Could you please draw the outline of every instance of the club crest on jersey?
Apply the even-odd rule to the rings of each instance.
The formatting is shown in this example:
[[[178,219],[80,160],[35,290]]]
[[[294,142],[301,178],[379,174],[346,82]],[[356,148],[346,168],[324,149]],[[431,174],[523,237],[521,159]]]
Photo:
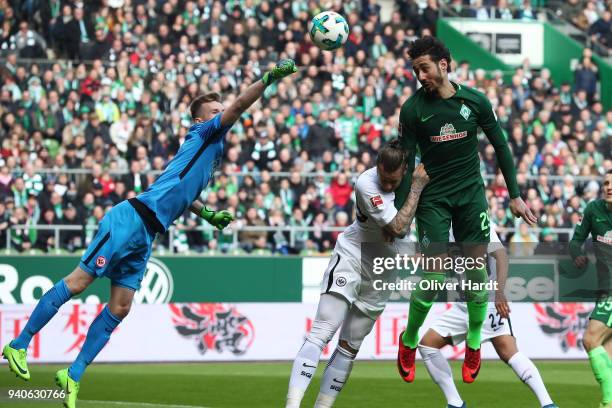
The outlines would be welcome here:
[[[430,141],[436,143],[444,142],[454,140],[465,138],[467,135],[467,131],[460,132],[456,132],[455,128],[454,128],[453,124],[447,123],[441,127],[440,131],[440,135],[430,136]]]
[[[428,248],[431,242],[426,233],[425,233],[422,240],[421,239],[421,244],[423,247],[424,248]]]
[[[375,195],[377,196],[370,197],[370,201],[373,206],[373,207],[377,208],[383,205],[383,200],[381,196],[379,195]]]
[[[101,268],[101,267],[105,266],[106,262],[106,260],[104,256],[99,256],[96,260],[96,266]]]
[[[464,104],[462,104],[459,112],[462,117],[464,117],[465,120],[469,120],[468,119],[471,113],[471,110]]]

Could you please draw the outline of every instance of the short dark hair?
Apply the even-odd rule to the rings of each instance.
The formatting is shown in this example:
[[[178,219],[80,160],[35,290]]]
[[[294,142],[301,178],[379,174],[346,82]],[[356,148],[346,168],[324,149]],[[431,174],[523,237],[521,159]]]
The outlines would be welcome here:
[[[213,102],[221,102],[221,95],[215,92],[210,92],[205,94],[197,96],[190,104],[190,113],[193,120],[198,116],[198,112],[201,106],[206,103]]]
[[[444,58],[448,64],[448,71],[451,71],[450,67],[452,59],[449,49],[445,46],[443,42],[436,38],[429,36],[425,36],[410,43],[407,52],[412,61],[422,56],[429,55],[432,61],[437,63]]]
[[[394,172],[401,166],[405,164],[408,156],[406,150],[402,147],[399,139],[393,139],[381,148],[378,153],[376,161],[377,166],[380,165],[386,172]]]

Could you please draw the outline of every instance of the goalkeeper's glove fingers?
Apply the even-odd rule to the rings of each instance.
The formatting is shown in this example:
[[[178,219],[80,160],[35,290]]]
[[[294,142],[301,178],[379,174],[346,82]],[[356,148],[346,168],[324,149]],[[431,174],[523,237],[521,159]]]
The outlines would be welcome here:
[[[233,216],[230,212],[226,210],[218,211],[219,212],[210,210],[205,206],[200,212],[200,216],[204,219],[210,224],[220,230],[224,229],[230,223],[234,220]]]
[[[264,74],[262,80],[266,86],[267,86],[282,78],[299,71],[294,61],[290,59],[283,59],[278,62],[274,68]]]
[[[224,210],[219,212],[216,215],[218,221],[216,227],[221,230],[228,226],[234,219],[233,215],[228,211]]]

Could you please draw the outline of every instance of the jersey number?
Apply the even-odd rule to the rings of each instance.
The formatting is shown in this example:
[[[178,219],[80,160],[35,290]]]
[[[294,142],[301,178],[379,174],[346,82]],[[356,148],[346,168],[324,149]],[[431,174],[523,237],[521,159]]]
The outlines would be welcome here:
[[[597,306],[599,309],[603,309],[606,313],[612,311],[612,296],[608,296],[610,297],[604,297],[599,301],[597,302]]]
[[[484,211],[486,212],[481,212],[479,216],[481,219],[481,230],[485,231],[489,230],[490,226],[490,221],[489,217],[488,212]]]
[[[491,321],[491,325],[490,325],[492,330],[496,331],[504,325],[503,319],[499,313],[494,314],[490,313],[488,317]],[[497,322],[495,322],[496,317],[497,315]]]

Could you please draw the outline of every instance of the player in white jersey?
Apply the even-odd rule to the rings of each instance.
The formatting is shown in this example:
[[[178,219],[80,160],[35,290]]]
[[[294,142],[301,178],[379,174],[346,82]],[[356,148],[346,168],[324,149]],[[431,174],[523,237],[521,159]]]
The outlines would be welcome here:
[[[505,248],[500,241],[492,223],[490,229],[490,242],[487,249],[489,255],[488,262],[489,280],[498,283],[498,289],[495,295],[495,302],[489,302],[487,313],[487,320],[481,330],[482,342],[490,341],[494,347],[499,357],[512,368],[520,379],[529,386],[539,401],[542,407],[549,408],[556,408],[545,386],[538,370],[531,360],[526,356],[519,352],[510,321],[510,309],[503,293],[508,271],[508,257]],[[445,313],[436,320],[421,340],[418,347],[427,369],[435,383],[440,387],[447,400],[448,408],[467,408],[466,404],[461,398],[454,383],[450,366],[439,349],[447,345],[457,345],[465,340],[468,329],[468,316],[467,305],[463,302],[455,302]],[[450,241],[455,242],[451,228]]]
[[[324,372],[315,408],[331,407],[348,378],[355,358],[364,338],[371,330],[377,318],[381,314],[390,295],[389,291],[376,291],[373,286],[373,279],[387,281],[395,279],[395,271],[389,271],[373,276],[372,257],[396,256],[395,239],[405,235],[413,219],[421,192],[429,180],[423,165],[418,166],[414,172],[410,196],[398,212],[394,205],[395,191],[407,169],[406,160],[407,156],[396,139],[381,148],[376,160],[377,166],[361,173],[355,184],[356,208],[356,220],[339,237],[322,282],[320,299],[315,320],[293,364],[287,397],[286,408],[298,408],[317,367],[322,350],[341,326],[338,346],[333,353]]]

